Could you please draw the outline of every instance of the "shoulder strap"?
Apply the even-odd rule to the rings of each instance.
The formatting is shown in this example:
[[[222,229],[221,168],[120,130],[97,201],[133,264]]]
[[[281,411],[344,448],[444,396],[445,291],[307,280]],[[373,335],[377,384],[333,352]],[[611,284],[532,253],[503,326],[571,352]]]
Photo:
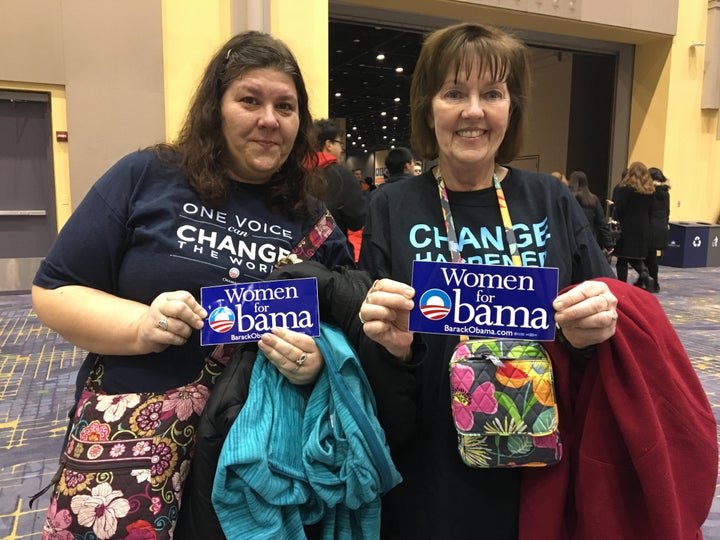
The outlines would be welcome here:
[[[332,233],[336,229],[336,224],[329,210],[324,214],[300,242],[295,246],[289,255],[277,262],[276,268],[302,261],[306,261],[311,259],[317,250]]]

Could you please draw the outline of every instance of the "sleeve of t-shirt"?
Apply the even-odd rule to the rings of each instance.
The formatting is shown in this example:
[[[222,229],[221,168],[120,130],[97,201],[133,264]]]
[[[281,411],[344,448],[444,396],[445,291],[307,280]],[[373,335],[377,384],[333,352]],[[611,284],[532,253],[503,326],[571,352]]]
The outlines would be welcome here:
[[[139,152],[122,158],[94,184],[59,233],[47,256],[42,262],[33,281],[35,285],[48,289],[53,289],[66,285],[81,285],[113,293],[117,290],[119,270],[121,266],[128,238],[127,222],[128,210],[127,206],[133,189],[133,180],[141,175],[148,162]]]

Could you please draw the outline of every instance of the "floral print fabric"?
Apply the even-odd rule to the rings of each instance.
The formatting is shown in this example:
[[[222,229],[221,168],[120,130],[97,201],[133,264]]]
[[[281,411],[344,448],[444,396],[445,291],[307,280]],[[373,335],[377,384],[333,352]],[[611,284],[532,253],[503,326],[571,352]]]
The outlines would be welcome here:
[[[171,539],[179,511],[184,481],[187,476],[194,447],[196,425],[210,395],[210,391],[223,366],[208,359],[202,372],[193,383],[161,394],[150,393],[107,395],[97,392],[102,375],[102,366],[100,361],[88,381],[79,401],[65,450],[61,458],[61,467],[48,510],[42,540],[73,540],[77,538],[140,540]]]
[[[485,468],[492,467],[543,466],[555,464],[562,458],[562,448],[558,431],[558,421],[553,382],[552,364],[545,348],[539,342],[488,340],[461,341],[456,348],[450,363],[451,404],[453,417],[458,436],[458,449],[463,460],[468,466]]]

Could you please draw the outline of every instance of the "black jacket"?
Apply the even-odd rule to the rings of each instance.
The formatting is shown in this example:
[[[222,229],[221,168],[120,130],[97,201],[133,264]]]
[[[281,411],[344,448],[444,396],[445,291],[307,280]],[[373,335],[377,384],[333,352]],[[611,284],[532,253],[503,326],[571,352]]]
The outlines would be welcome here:
[[[202,416],[198,427],[195,453],[182,498],[181,511],[174,535],[175,540],[221,540],[225,538],[211,502],[211,497],[216,467],[224,441],[232,424],[247,400],[250,378],[258,349],[254,342],[237,346],[224,372],[219,376]],[[340,268],[330,271],[321,264],[311,261],[281,267],[269,275],[268,280],[290,279],[312,277],[317,278],[319,303],[321,318],[335,323],[341,327],[352,344],[357,348],[363,334],[362,325],[358,317],[359,309],[372,282],[368,273],[359,270]]]
[[[651,218],[653,242],[651,248],[658,250],[662,250],[667,246],[669,239],[668,225],[669,223],[670,205],[669,190],[668,186],[663,184],[659,185],[656,184],[655,191],[653,195],[652,213]]]

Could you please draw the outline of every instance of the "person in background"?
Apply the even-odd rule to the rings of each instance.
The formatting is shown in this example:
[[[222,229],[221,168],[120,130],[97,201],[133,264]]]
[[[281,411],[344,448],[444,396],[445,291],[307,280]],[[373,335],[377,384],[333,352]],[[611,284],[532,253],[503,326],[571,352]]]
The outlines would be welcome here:
[[[92,187],[66,223],[35,276],[32,289],[33,306],[40,320],[73,344],[89,352],[77,376],[77,397],[99,354],[103,358],[103,390],[109,394],[165,391],[193,382],[203,366],[205,355],[199,342],[207,313],[199,303],[201,287],[264,280],[325,213],[325,205],[319,200],[323,181],[305,166],[315,156],[312,146],[312,122],[305,83],[295,58],[285,44],[267,34],[253,31],[235,35],[215,53],[202,76],[177,141],[126,155],[110,168]],[[261,337],[258,345],[283,376],[296,385],[312,384],[323,366],[323,356],[312,337],[278,327]],[[344,235],[336,229],[312,257],[327,267],[353,265]],[[300,370],[296,362],[301,356],[305,359]]]
[[[377,189],[377,186],[374,178],[370,176],[366,176],[363,181],[366,187],[365,192],[367,193],[365,194],[370,193],[376,189]]]
[[[500,30],[477,24],[460,24],[433,32],[424,42],[412,78],[410,100],[413,149],[427,160],[437,160],[437,166],[410,181],[398,181],[378,190],[370,202],[359,262],[376,280],[359,312],[368,341],[359,354],[378,400],[378,415],[385,427],[394,460],[405,480],[383,500],[383,538],[441,539],[479,535],[495,539],[513,539],[518,537],[521,475],[518,469],[477,470],[464,465],[457,450],[457,435],[450,412],[449,360],[459,336],[412,333],[407,326],[415,292],[411,286],[412,260],[451,261],[457,256],[464,262],[511,265],[511,240],[504,231],[514,228],[502,219],[499,200],[505,199],[515,230],[539,232],[524,236],[518,253],[524,265],[553,267],[559,270],[559,288],[579,284],[555,300],[558,337],[565,349],[592,357],[595,346],[615,334],[617,300],[605,283],[591,279],[614,276],[583,213],[566,187],[551,176],[505,166],[520,150],[530,85],[527,49],[522,43]],[[463,242],[451,244],[452,233]]]
[[[648,255],[645,260],[649,274],[652,279],[650,292],[658,293],[660,291],[659,280],[659,268],[657,252],[665,249],[669,240],[669,226],[670,204],[669,190],[670,186],[668,180],[660,169],[651,166],[648,171],[653,181],[654,189],[651,219],[652,227],[652,243]]]
[[[551,173],[551,175],[560,180],[564,185],[568,186],[569,182],[565,175],[560,172],[556,171],[555,171]]]
[[[628,168],[622,179],[613,191],[614,213],[620,223],[621,233],[616,243],[614,253],[617,257],[616,268],[618,280],[627,281],[628,277],[628,263],[638,272],[638,278],[635,285],[652,292],[655,288],[652,279],[649,274],[645,261],[653,243],[651,218],[655,186],[646,166],[641,162],[633,162]]]
[[[600,201],[598,197],[590,191],[587,176],[583,171],[573,171],[570,175],[568,182],[569,191],[573,194],[583,210],[599,245],[608,256],[612,253],[614,246],[614,241],[610,230],[608,226],[607,220]]]
[[[385,159],[385,165],[388,175],[381,187],[406,179],[410,179],[414,178],[414,163],[413,156],[409,149],[402,147],[396,147],[389,151]]]
[[[314,122],[314,134],[317,152],[317,160],[318,166],[322,171],[326,186],[325,202],[341,231],[347,236],[349,231],[356,231],[362,228],[366,216],[367,203],[355,174],[351,173],[341,162],[344,152],[344,142],[340,140],[338,127],[331,119],[321,119]],[[354,256],[354,246],[348,241],[348,248]]]
[[[416,176],[422,175],[423,169],[422,161],[418,160],[417,159],[414,163],[413,170],[413,174]]]
[[[358,182],[361,183],[363,182],[363,174],[361,169],[359,168],[354,168],[352,172]]]

